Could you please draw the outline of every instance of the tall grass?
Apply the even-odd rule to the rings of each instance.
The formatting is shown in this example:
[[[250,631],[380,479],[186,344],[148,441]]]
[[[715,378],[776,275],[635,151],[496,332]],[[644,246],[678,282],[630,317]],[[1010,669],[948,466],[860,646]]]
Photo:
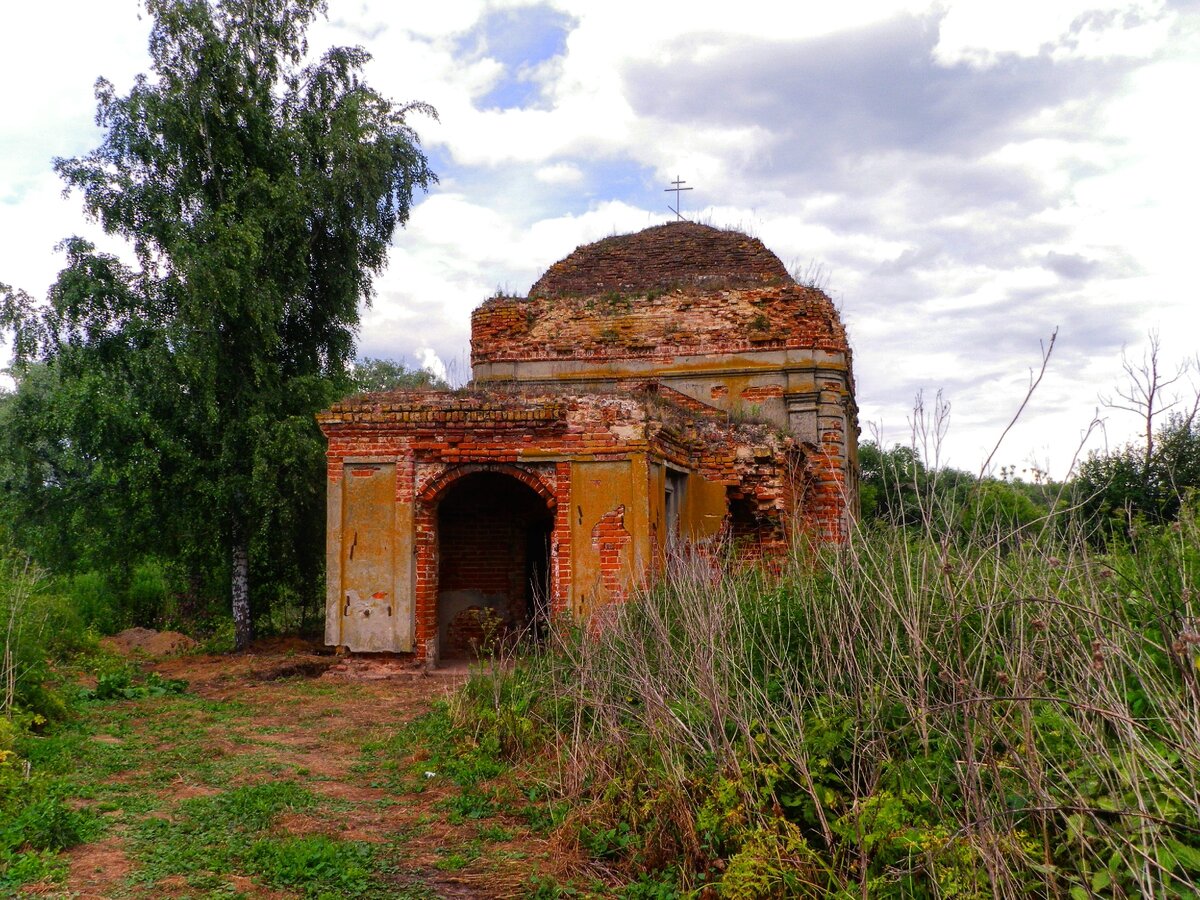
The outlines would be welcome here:
[[[48,617],[36,600],[37,589],[44,576],[26,559],[4,554],[0,549],[0,713],[11,718],[34,673],[39,671],[42,660],[42,638]]]
[[[19,886],[53,875],[63,867],[54,858],[54,852],[78,842],[89,817],[68,807],[53,783],[20,755],[31,731],[39,731],[52,719],[66,714],[64,700],[44,683],[48,677],[47,654],[71,647],[84,639],[82,624],[48,588],[46,576],[30,562],[0,545],[0,896],[15,896]]]
[[[557,631],[550,651],[475,682],[458,709],[460,721],[499,736],[496,745],[518,755],[540,735],[556,749],[555,787],[575,810],[555,839],[587,853],[597,869],[627,875],[673,867],[683,888],[718,883],[721,896],[970,897],[1194,896],[1200,876],[1200,630],[1200,527],[1194,507],[1169,529],[1147,532],[1128,548],[1097,556],[1067,512],[1016,532],[978,526],[961,533],[882,526],[858,531],[845,547],[793,553],[780,578],[714,564],[711,554],[681,554],[657,589],[613,610],[602,628]],[[938,521],[967,521],[944,509]]]

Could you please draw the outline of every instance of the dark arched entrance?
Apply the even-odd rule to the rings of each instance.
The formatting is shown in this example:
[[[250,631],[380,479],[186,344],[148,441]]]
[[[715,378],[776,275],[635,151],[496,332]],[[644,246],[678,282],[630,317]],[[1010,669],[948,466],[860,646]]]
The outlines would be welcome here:
[[[478,471],[459,478],[446,489],[437,506],[438,570],[437,615],[438,644],[441,658],[470,658],[493,641],[506,639],[537,627],[548,618],[550,591],[550,539],[554,517],[545,499],[522,481],[500,471]]]

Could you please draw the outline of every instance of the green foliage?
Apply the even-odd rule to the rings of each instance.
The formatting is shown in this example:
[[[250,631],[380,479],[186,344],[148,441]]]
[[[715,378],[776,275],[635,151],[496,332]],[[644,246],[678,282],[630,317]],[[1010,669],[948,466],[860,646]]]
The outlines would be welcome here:
[[[152,622],[156,620],[171,620],[168,611],[173,593],[162,564],[155,560],[148,560],[142,562],[133,569],[128,590],[129,617],[135,622]]]
[[[139,680],[134,672],[127,668],[99,675],[95,688],[82,690],[79,699],[101,701],[138,699],[150,697],[159,697],[184,693],[188,689],[186,680],[164,678],[154,671]]]
[[[1034,524],[1047,515],[1047,508],[1038,504],[1027,494],[1014,485],[1003,481],[988,479],[979,482],[976,488],[969,496],[960,521],[967,532],[982,536],[1011,537],[1019,535],[1026,527]]]
[[[6,553],[0,547],[0,715],[22,714],[43,721],[65,717],[66,710],[62,699],[49,685],[49,656],[52,652],[67,653],[80,649],[87,641],[82,625],[72,609],[50,590],[46,576],[28,560],[16,554]]]
[[[71,809],[60,797],[44,793],[24,805],[20,812],[8,821],[0,832],[0,845],[9,851],[25,847],[37,850],[62,850],[78,844],[89,834],[94,833],[92,816]]]
[[[413,763],[404,773],[418,785],[427,779],[426,772],[433,772],[436,778],[448,779],[464,790],[459,799],[453,800],[457,813],[474,818],[481,817],[470,812],[491,801],[483,794],[484,784],[507,770],[507,766],[498,752],[498,745],[487,739],[486,734],[473,734],[468,741],[454,728],[450,706],[444,702],[436,704],[433,711],[409,723],[389,742],[388,751],[394,756],[419,747],[421,760]]]
[[[957,537],[1016,536],[1024,529],[1044,519],[1055,506],[1059,486],[1039,477],[1035,483],[1009,479],[1012,470],[1005,466],[1001,478],[977,478],[969,473],[949,468],[929,469],[915,448],[895,445],[887,451],[870,441],[860,444],[860,505],[863,522],[878,522],[915,528],[930,534],[956,533]]]
[[[720,881],[721,896],[737,900],[757,900],[776,897],[815,897],[824,895],[824,891],[818,890],[821,881],[805,871],[812,867],[813,854],[798,831],[785,822],[773,829],[761,828],[755,830],[746,837],[737,853],[733,855]]]
[[[310,792],[293,782],[282,781],[236,787],[211,797],[192,798],[179,804],[178,814],[170,820],[152,818],[139,821],[133,833],[133,849],[143,866],[138,876],[151,884],[171,875],[222,875],[244,859],[261,870],[268,869],[273,856],[280,870],[291,871],[287,867],[303,857],[303,850],[281,854],[277,848],[261,847],[255,863],[255,849],[266,838],[264,834],[282,812],[312,808],[318,801]]]
[[[334,840],[322,834],[300,837],[266,838],[255,843],[247,853],[246,860],[250,870],[275,887],[300,889],[304,897],[329,899],[359,897],[366,895],[372,887],[374,875],[370,845]]]
[[[603,823],[583,823],[579,829],[579,839],[583,847],[591,857],[602,860],[622,858],[636,843],[638,838],[631,830],[627,822],[619,821],[613,824]]]
[[[963,488],[974,480],[969,474],[951,469],[929,469],[915,449],[897,444],[888,450],[881,449],[875,442],[867,441],[859,446],[861,516],[867,521],[878,520],[894,525],[919,526],[945,523],[944,503],[953,501],[960,496]]]
[[[391,360],[366,357],[355,362],[350,377],[353,389],[355,393],[400,390],[449,390],[449,384],[426,370],[408,368],[405,364]]]
[[[558,900],[558,898],[569,898],[581,896],[580,892],[571,887],[562,885],[550,875],[535,874],[529,878],[521,895],[532,900]]]
[[[636,881],[624,886],[617,892],[617,896],[626,900],[678,900],[685,895],[678,889],[678,880],[675,872],[669,871],[663,873],[644,873]]]
[[[1152,443],[1153,450],[1148,458],[1145,446],[1130,445],[1110,453],[1093,452],[1081,466],[1075,486],[1076,497],[1089,523],[1102,539],[1129,538],[1139,523],[1159,525],[1176,520],[1187,497],[1200,489],[1200,421],[1174,416],[1159,428]]]
[[[0,890],[10,889],[45,878],[55,878],[66,868],[55,853],[96,836],[103,827],[94,813],[72,809],[53,783],[40,775],[31,778],[23,763],[12,750],[3,747],[14,735],[4,736],[12,721],[0,717]]]
[[[77,614],[62,597],[53,592],[44,574],[21,556],[7,552],[0,554],[0,893],[43,878],[58,878],[66,867],[55,853],[96,835],[101,826],[94,813],[72,809],[58,784],[34,767],[29,750],[33,733],[41,733],[68,716],[68,706],[51,681],[50,657],[74,654],[89,646],[89,638]]]
[[[93,627],[102,634],[113,634],[119,630],[123,620],[120,600],[109,584],[109,580],[103,573],[95,571],[80,572],[66,579],[65,590],[70,603],[82,620]]]
[[[228,0],[220,4],[182,0],[148,0],[152,69],[123,97],[103,78],[95,87],[103,143],[84,157],[56,160],[57,171],[105,229],[132,242],[139,266],[134,270],[77,237],[64,242],[68,262],[41,308],[22,292],[0,287],[0,324],[15,331],[17,393],[1,402],[0,481],[5,487],[0,510],[15,538],[59,572],[129,573],[150,558],[177,564],[187,585],[209,591],[224,579],[232,580],[238,645],[249,640],[251,612],[261,616],[282,593],[318,603],[323,541],[323,443],[312,415],[339,395],[346,383],[360,301],[369,297],[395,228],[407,220],[414,192],[434,181],[406,116],[432,110],[421,103],[399,108],[367,86],[360,76],[368,57],[360,48],[333,48],[306,66],[306,29],[325,5],[319,0]],[[259,591],[251,611],[245,589],[248,574],[272,589]],[[136,581],[138,603],[158,594],[151,581]]]

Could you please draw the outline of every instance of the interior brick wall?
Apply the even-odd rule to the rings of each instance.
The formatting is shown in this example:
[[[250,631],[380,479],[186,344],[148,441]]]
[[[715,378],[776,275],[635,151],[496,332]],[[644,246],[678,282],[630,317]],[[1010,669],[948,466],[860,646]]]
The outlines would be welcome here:
[[[481,473],[458,480],[438,506],[439,592],[463,590],[478,591],[486,598],[503,597],[495,612],[477,608],[461,611],[450,625],[442,652],[445,657],[470,658],[487,640],[501,640],[525,627],[530,596],[527,548],[531,529],[539,536],[551,519],[542,499],[513,478],[495,473]]]
[[[439,505],[438,520],[440,551],[439,581],[441,590],[477,590],[490,595],[504,595],[510,599],[510,614],[519,613],[524,618],[525,535],[538,510],[529,508],[528,491],[516,482],[501,476],[490,478],[475,476],[463,480],[450,491]]]

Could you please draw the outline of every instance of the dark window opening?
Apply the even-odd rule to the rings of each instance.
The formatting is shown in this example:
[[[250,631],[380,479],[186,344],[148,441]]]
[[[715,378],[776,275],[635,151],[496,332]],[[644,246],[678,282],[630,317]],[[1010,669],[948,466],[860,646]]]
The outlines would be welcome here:
[[[681,522],[687,479],[687,474],[668,468],[665,479],[665,495],[664,502],[666,518],[666,536],[668,545],[672,544],[681,537]]]
[[[729,533],[735,553],[751,557],[757,556],[761,551],[762,517],[754,499],[740,494],[731,494],[728,501]]]

